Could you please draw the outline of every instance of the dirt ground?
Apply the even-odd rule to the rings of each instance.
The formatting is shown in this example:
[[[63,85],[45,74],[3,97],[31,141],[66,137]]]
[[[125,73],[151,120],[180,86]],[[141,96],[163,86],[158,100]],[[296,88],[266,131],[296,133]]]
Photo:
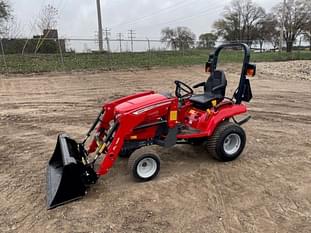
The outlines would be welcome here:
[[[64,131],[77,139],[81,139],[100,109],[101,104],[107,100],[148,89],[154,89],[158,91],[174,90],[173,80],[178,79],[190,84],[198,83],[206,78],[203,67],[198,66],[183,68],[156,69],[143,71],[92,73],[54,74],[2,77],[0,83],[0,232],[226,232],[311,232],[311,73],[311,60],[279,63],[258,63],[258,75],[251,81],[254,97],[249,106],[252,118],[244,127],[247,133],[248,142],[244,153],[238,160],[228,163],[221,163],[212,159],[203,148],[186,145],[179,145],[168,150],[158,149],[162,159],[161,173],[155,180],[145,183],[135,183],[128,174],[126,159],[119,159],[114,167],[94,185],[85,198],[49,211],[46,210],[46,165],[53,151],[58,133]],[[230,82],[240,70],[233,64],[226,66]]]

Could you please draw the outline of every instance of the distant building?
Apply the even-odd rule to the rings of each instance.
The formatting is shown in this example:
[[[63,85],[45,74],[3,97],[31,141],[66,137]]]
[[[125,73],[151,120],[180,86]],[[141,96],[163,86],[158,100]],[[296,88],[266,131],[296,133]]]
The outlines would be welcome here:
[[[55,29],[46,29],[44,30],[43,31],[43,37],[51,39],[58,39],[58,31]]]
[[[39,35],[32,37],[36,39],[41,38],[48,39],[48,41],[53,41],[57,42],[57,40],[59,40],[59,43],[62,51],[64,52],[66,51],[65,40],[63,39],[58,39],[58,31],[57,29],[44,29],[43,31],[43,35]],[[54,40],[51,40],[52,39]]]
[[[34,35],[32,39],[24,39],[20,38],[14,39],[2,39],[3,49],[4,47],[4,52],[7,54],[13,54],[22,53],[23,50],[24,52],[25,53],[35,53],[33,52],[42,53],[59,53],[59,48],[61,48],[62,52],[66,52],[66,50],[65,39],[58,39],[58,30],[54,29],[48,30],[50,29],[45,29],[47,30],[43,30],[43,34],[41,35]]]

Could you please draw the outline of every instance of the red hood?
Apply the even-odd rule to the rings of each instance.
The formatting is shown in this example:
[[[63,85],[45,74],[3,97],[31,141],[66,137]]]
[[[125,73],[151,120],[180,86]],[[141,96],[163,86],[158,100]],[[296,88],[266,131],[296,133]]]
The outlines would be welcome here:
[[[160,102],[169,99],[163,95],[159,94],[149,94],[151,95],[144,96],[129,100],[118,105],[115,108],[116,113],[123,113],[128,112],[134,110],[138,110],[146,106],[153,105],[151,104],[156,104]]]

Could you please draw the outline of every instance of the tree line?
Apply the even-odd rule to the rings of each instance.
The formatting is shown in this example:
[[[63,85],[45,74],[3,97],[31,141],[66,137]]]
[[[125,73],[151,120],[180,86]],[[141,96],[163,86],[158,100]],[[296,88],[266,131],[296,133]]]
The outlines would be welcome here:
[[[311,52],[311,0],[286,0],[286,3],[283,7],[283,0],[268,12],[262,7],[250,0],[233,0],[229,5],[225,7],[221,18],[217,20],[213,24],[213,31],[201,34],[196,43],[196,35],[187,27],[179,27],[173,28],[167,27],[162,29],[161,34],[161,41],[165,43],[174,50],[196,47],[201,48],[210,48],[214,47],[217,40],[232,42],[241,42],[246,43],[251,46],[254,44],[259,45],[262,51],[264,42],[270,42],[274,49],[280,48],[280,36],[282,26],[283,28],[283,36],[286,46],[287,51],[291,52],[296,39],[300,37],[309,42]],[[0,0],[0,36],[3,38],[18,38],[21,31],[12,14],[12,10],[7,0]],[[42,33],[43,30],[51,30],[57,26],[58,10],[49,4],[42,9],[36,21],[35,27]],[[43,44],[38,40],[39,41],[37,47]]]
[[[280,48],[280,41],[281,29],[283,25],[283,37],[286,44],[286,48],[287,52],[292,52],[294,43],[299,36],[303,36],[304,39],[309,42],[311,51],[311,0],[287,0],[284,6],[282,1],[272,8],[271,12],[266,12],[266,10],[251,0],[233,0],[230,4],[224,8],[222,18],[214,22],[212,32],[200,34],[198,44],[195,44],[196,35],[188,28],[184,27],[171,28],[167,27],[161,30],[161,40],[174,49],[179,49],[193,47],[198,47],[209,48],[214,47],[216,41],[219,39],[229,42],[240,42],[245,43],[251,46],[258,43],[262,51],[264,41],[270,42],[274,49]]]

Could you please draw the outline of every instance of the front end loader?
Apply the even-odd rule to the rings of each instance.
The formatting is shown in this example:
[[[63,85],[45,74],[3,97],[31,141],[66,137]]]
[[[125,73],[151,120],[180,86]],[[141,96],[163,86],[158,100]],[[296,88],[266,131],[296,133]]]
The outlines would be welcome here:
[[[113,165],[119,156],[129,157],[128,162],[129,171],[137,181],[147,181],[156,177],[160,169],[160,157],[154,149],[156,147],[171,147],[177,144],[202,144],[213,157],[221,161],[230,161],[236,159],[243,151],[246,141],[246,135],[241,125],[249,120],[249,116],[239,121],[235,117],[241,114],[247,113],[247,106],[241,102],[248,102],[253,98],[248,77],[254,76],[256,72],[256,66],[249,63],[250,57],[250,50],[246,44],[228,44],[219,46],[214,53],[209,56],[209,60],[206,64],[206,71],[210,75],[206,81],[196,84],[193,88],[203,87],[203,94],[195,94],[193,89],[183,82],[176,80],[175,96],[168,94],[160,94],[153,91],[148,91],[127,96],[104,104],[99,114],[82,142],[77,142],[65,134],[58,135],[57,143],[53,154],[48,164],[47,173],[47,204],[49,209],[84,196],[90,185],[94,184],[100,176],[105,175]],[[225,97],[227,82],[224,71],[217,70],[218,57],[223,48],[240,47],[244,50],[244,59],[239,84],[232,98]],[[101,163],[97,164],[98,159],[101,159]]]

